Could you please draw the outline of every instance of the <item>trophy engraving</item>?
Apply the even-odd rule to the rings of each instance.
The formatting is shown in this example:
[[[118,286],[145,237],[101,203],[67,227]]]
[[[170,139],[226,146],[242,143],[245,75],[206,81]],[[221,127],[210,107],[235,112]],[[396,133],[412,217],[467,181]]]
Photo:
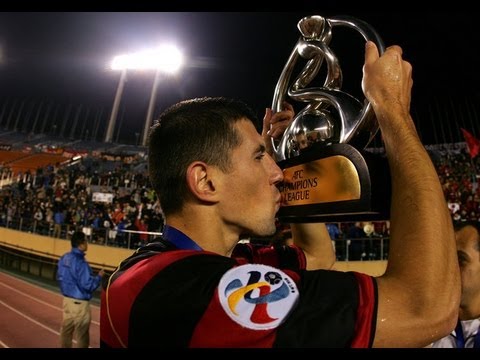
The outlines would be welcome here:
[[[283,191],[284,193],[284,205],[288,206],[312,204],[339,201],[360,199],[360,181],[352,161],[344,156],[335,155],[325,158],[311,161],[305,164],[290,167],[284,170],[284,174],[285,182]]]

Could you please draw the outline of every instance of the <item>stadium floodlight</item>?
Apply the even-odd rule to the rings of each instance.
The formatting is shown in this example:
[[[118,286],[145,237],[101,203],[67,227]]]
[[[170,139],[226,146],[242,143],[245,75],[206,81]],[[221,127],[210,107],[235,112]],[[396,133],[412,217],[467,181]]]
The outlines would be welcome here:
[[[164,45],[158,48],[125,55],[116,56],[111,63],[112,70],[134,69],[145,70],[153,69],[168,73],[175,73],[183,65],[183,57],[180,51],[174,45]]]
[[[150,98],[147,114],[145,122],[142,140],[142,145],[146,145],[148,131],[151,125],[160,73],[174,74],[180,69],[183,64],[183,56],[177,47],[170,45],[163,45],[154,49],[142,51],[135,53],[117,56],[113,59],[110,66],[112,70],[121,70],[121,75],[112,109],[111,115],[109,121],[105,138],[105,142],[111,142],[123,90],[126,79],[126,72],[131,69],[140,70],[156,70]]]

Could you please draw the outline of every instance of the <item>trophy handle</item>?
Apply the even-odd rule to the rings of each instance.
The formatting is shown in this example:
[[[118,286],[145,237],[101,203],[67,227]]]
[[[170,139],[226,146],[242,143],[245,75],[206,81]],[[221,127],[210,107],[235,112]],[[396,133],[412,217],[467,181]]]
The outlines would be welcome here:
[[[348,93],[341,91],[342,81],[342,71],[337,58],[329,46],[332,36],[332,29],[336,26],[346,26],[359,32],[367,40],[375,42],[381,55],[386,50],[382,40],[378,34],[368,23],[350,16],[336,16],[329,19],[316,15],[300,19],[297,26],[302,35],[297,42],[283,69],[276,86],[272,104],[273,112],[281,111],[287,94],[291,99],[301,102],[307,102],[307,106],[299,112],[287,129],[278,144],[272,137],[272,144],[277,162],[299,154],[294,146],[292,147],[293,138],[304,130],[306,121],[312,122],[312,118],[316,118],[316,131],[320,136],[320,141],[328,145],[335,143],[348,143],[360,150],[367,146],[378,131],[379,126],[370,104],[366,99],[359,101]],[[305,88],[319,72],[324,60],[327,65],[327,75],[323,87]],[[288,88],[293,70],[299,57],[308,61],[294,83]]]

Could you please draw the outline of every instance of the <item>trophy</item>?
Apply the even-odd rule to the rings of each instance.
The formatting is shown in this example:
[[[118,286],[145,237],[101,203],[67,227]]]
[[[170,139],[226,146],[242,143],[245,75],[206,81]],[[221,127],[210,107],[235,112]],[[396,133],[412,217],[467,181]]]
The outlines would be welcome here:
[[[366,151],[366,147],[373,139],[379,129],[377,120],[369,102],[365,99],[361,101],[342,90],[342,68],[330,46],[334,27],[343,26],[356,30],[367,40],[375,42],[381,55],[385,49],[383,42],[374,29],[364,21],[348,16],[338,16],[327,18],[316,15],[303,18],[297,24],[301,35],[285,65],[275,88],[272,108],[274,112],[280,111],[287,94],[290,101],[307,104],[296,116],[285,131],[279,142],[272,139],[275,160],[284,173],[284,181],[280,188],[282,195],[282,205],[277,216],[281,222],[316,222],[388,219],[391,193],[389,167],[385,157]],[[324,62],[326,66],[326,78],[322,87],[308,87],[318,74]],[[290,85],[290,79],[299,59],[307,61],[296,79]]]

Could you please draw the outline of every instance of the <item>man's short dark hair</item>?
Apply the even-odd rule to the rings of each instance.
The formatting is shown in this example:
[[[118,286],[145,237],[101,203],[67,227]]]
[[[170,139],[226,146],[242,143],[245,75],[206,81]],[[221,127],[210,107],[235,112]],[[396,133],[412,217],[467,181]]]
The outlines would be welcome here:
[[[80,244],[84,243],[86,240],[85,234],[81,231],[76,231],[72,234],[71,241],[71,245],[73,248],[77,248]]]
[[[231,164],[230,154],[233,149],[240,145],[241,140],[236,131],[234,125],[241,119],[252,121],[254,125],[257,121],[255,114],[245,103],[237,100],[220,97],[213,98],[205,97],[180,102],[167,109],[150,130],[149,139],[149,171],[150,179],[160,201],[163,212],[167,215],[181,210],[188,193],[186,181],[186,169],[194,161],[201,161],[207,164],[219,167],[223,171],[228,171]]]

